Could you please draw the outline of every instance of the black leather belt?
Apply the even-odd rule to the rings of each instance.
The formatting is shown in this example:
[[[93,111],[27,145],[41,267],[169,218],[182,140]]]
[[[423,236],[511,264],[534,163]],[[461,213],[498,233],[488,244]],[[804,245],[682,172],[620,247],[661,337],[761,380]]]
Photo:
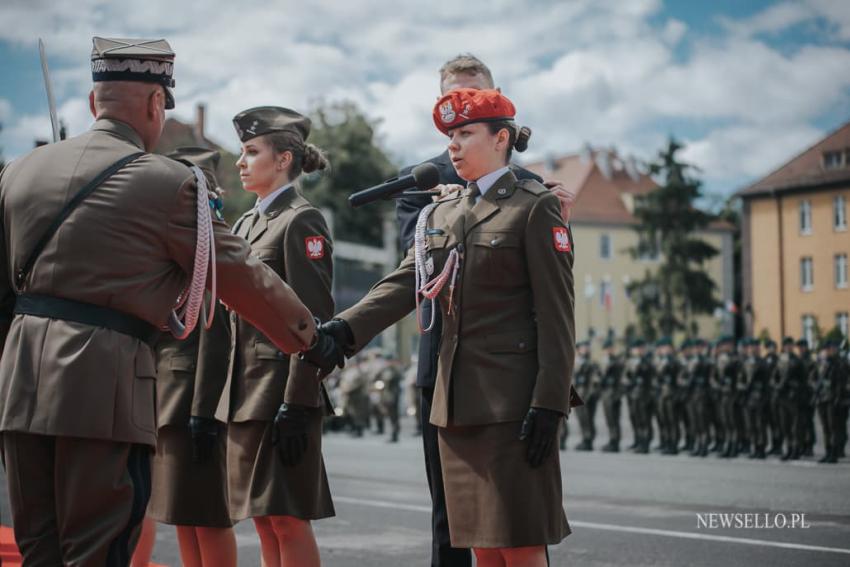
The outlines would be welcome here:
[[[137,338],[152,347],[158,340],[160,333],[156,327],[148,322],[131,315],[110,308],[52,296],[29,294],[22,294],[17,296],[14,313],[70,321],[108,329]]]

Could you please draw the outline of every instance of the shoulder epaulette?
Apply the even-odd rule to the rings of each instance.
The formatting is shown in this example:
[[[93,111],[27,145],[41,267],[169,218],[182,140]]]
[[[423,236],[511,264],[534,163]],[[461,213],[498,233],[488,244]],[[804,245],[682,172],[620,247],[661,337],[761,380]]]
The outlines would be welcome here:
[[[524,179],[516,181],[516,186],[534,195],[539,196],[547,193],[548,189],[541,183],[533,179]]]

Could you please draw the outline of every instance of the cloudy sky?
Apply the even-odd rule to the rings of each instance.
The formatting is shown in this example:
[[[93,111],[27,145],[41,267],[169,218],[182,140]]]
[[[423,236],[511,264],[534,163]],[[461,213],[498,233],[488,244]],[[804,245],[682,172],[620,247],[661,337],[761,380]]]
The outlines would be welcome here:
[[[8,159],[28,151],[36,137],[48,138],[50,129],[37,52],[37,37],[45,41],[60,113],[73,136],[91,125],[86,96],[90,87],[89,56],[92,36],[167,38],[176,53],[176,118],[191,120],[196,102],[207,103],[209,137],[234,150],[238,144],[230,120],[239,110],[268,103],[306,110],[321,101],[352,100],[379,122],[380,142],[399,164],[429,157],[443,148],[444,140],[433,127],[429,114],[438,92],[438,67],[459,52],[473,52],[491,66],[497,83],[519,108],[518,120],[535,131],[525,160],[575,152],[585,143],[617,147],[620,152],[650,159],[671,133],[688,144],[685,157],[702,168],[708,191],[728,193],[763,175],[850,118],[850,0],[763,1],[759,0],[428,0],[264,0],[180,2],[174,0],[108,1],[3,0],[0,10],[0,123],[0,147]]]

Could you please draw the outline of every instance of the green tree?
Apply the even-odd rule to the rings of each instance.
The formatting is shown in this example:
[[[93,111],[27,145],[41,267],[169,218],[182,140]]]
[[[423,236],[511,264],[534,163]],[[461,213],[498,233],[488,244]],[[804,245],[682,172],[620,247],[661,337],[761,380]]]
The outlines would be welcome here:
[[[302,184],[305,194],[316,207],[331,209],[335,220],[335,238],[378,246],[383,246],[382,225],[383,215],[393,207],[390,201],[377,202],[354,210],[348,204],[348,196],[354,192],[382,182],[395,174],[397,169],[379,146],[375,134],[376,122],[367,118],[351,101],[317,107],[311,114],[313,126],[309,141],[325,151],[331,164],[330,170],[304,177]]]
[[[634,258],[661,255],[659,267],[654,273],[647,271],[643,279],[630,284],[630,292],[635,298],[640,327],[647,338],[652,338],[656,331],[671,336],[675,330],[683,330],[690,334],[695,331],[695,315],[711,313],[718,304],[714,296],[715,285],[706,272],[704,263],[718,253],[715,248],[693,234],[707,226],[714,217],[696,207],[695,203],[701,198],[701,181],[691,176],[692,166],[677,160],[677,154],[683,147],[672,138],[664,150],[660,151],[655,162],[650,164],[650,174],[661,179],[659,188],[636,200],[634,214],[638,221],[639,244],[629,250]]]

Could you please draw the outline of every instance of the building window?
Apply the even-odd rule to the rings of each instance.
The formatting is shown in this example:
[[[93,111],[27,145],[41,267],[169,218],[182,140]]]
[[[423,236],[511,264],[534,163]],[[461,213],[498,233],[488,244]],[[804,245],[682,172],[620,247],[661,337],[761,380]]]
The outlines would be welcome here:
[[[845,166],[845,153],[840,150],[834,150],[832,151],[827,151],[823,153],[823,166],[825,170],[839,169]]]
[[[799,218],[800,234],[810,234],[812,230],[811,202],[807,200],[801,200],[799,206]]]
[[[836,314],[836,325],[844,336],[847,337],[850,335],[850,314],[847,312],[840,312]]]
[[[600,257],[603,259],[610,259],[612,255],[611,250],[611,238],[609,234],[602,234],[600,237]]]
[[[835,284],[836,288],[842,289],[848,287],[848,254],[836,254],[834,257],[834,266]]]
[[[813,259],[810,257],[805,257],[800,260],[800,267],[801,289],[804,291],[811,291],[813,288]]]
[[[846,201],[844,195],[836,195],[833,200],[833,210],[834,230],[847,230]]]
[[[810,346],[814,345],[816,338],[815,334],[816,326],[816,321],[813,315],[808,314],[802,316],[802,338],[806,340]]]

